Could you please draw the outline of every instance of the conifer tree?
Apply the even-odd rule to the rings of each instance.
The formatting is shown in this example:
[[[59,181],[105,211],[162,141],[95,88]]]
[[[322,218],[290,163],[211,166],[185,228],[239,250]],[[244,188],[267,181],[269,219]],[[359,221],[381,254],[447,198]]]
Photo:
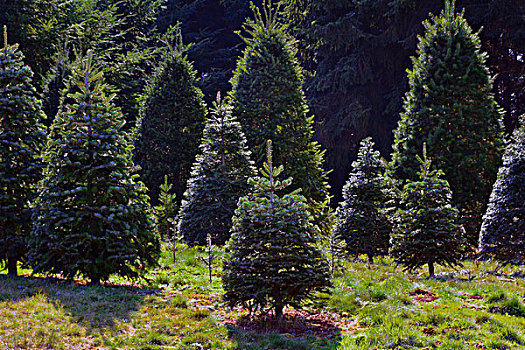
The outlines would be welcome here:
[[[391,243],[392,247],[390,253],[396,262],[405,266],[406,270],[411,271],[428,264],[430,278],[434,278],[434,264],[440,264],[452,266],[458,265],[463,252],[464,240],[461,227],[458,223],[458,210],[451,205],[452,194],[448,182],[442,178],[444,174],[441,170],[437,171],[431,170],[431,162],[427,157],[425,145],[423,151],[423,159],[416,157],[420,163],[419,181],[407,181],[404,187],[400,207],[395,214],[395,221],[392,234]]]
[[[491,93],[492,79],[486,66],[486,55],[480,52],[480,41],[478,35],[472,31],[462,14],[454,14],[454,2],[447,1],[445,9],[439,17],[433,17],[431,21],[424,22],[426,33],[420,39],[418,46],[418,57],[413,58],[413,69],[409,71],[410,90],[407,94],[404,103],[404,109],[395,136],[392,166],[394,177],[402,179],[416,180],[418,165],[416,157],[423,144],[427,144],[429,156],[433,159],[435,167],[443,170],[453,192],[453,204],[460,210],[470,244],[476,244],[482,217],[500,164],[502,141],[502,115]]]
[[[251,178],[250,182],[255,188],[254,192],[247,196],[241,198],[233,219],[232,236],[227,247],[231,254],[230,259],[224,264],[223,283],[226,291],[225,300],[232,306],[240,305],[252,312],[262,311],[269,305],[278,320],[282,317],[283,308],[287,305],[298,306],[304,300],[311,299],[315,291],[327,291],[331,285],[329,267],[322,254],[315,246],[316,226],[312,224],[305,198],[298,194],[299,189],[279,197],[277,193],[282,191],[291,184],[291,178],[281,181],[276,179],[285,170],[282,165],[275,168],[272,161],[271,142],[268,140],[267,159],[261,172],[261,177]]]
[[[149,190],[150,196],[158,199],[158,189],[167,174],[169,183],[173,184],[176,198],[180,201],[185,190],[186,183],[189,178],[192,164],[196,156],[205,121],[206,109],[201,91],[196,86],[197,80],[195,71],[184,53],[185,48],[182,43],[178,32],[178,41],[152,78],[152,83],[146,88],[140,111],[140,120],[137,130],[138,132],[134,157],[135,163],[142,168],[140,173],[142,178]]]
[[[511,142],[504,156],[503,165],[500,169],[490,199],[487,211],[484,217],[480,235],[480,252],[493,256],[504,262],[509,262],[514,260],[525,261],[525,114],[522,118],[522,126],[515,131]]]
[[[291,189],[302,188],[302,194],[306,197],[309,209],[314,216],[317,224],[325,223],[329,187],[327,183],[327,178],[322,168],[323,154],[318,144],[312,141],[313,127],[313,117],[308,116],[308,109],[302,87],[302,73],[296,57],[295,41],[286,34],[286,27],[277,21],[277,10],[263,1],[262,12],[253,5],[255,20],[248,20],[244,26],[249,37],[243,38],[247,46],[239,61],[232,80],[233,89],[230,95],[235,114],[238,118],[246,135],[256,166],[261,167],[264,161],[266,140],[272,139],[276,147],[275,161],[284,166],[284,175],[295,178]]]
[[[164,183],[160,187],[160,192],[158,202],[160,203],[154,207],[155,220],[157,231],[161,239],[167,239],[171,237],[170,233],[172,230],[173,222],[177,214],[177,207],[175,203],[175,194],[171,193],[173,185],[168,183],[167,175],[165,175]]]
[[[239,198],[247,194],[249,189],[248,178],[255,175],[255,171],[240,124],[232,114],[232,109],[219,95],[207,120],[200,148],[200,153],[196,159],[182,204],[178,226],[179,234],[184,236],[184,240],[190,244],[205,245],[209,233],[213,243],[217,245],[223,245],[229,238],[232,218],[238,202]]]
[[[149,206],[144,185],[138,181],[135,168],[131,160],[132,145],[122,130],[124,122],[120,110],[114,107],[111,101],[114,96],[105,94],[109,88],[103,81],[103,74],[92,67],[91,51],[81,65],[72,70],[77,91],[69,95],[70,104],[66,104],[55,119],[44,155],[48,164],[42,186],[34,228],[30,243],[32,264],[36,273],[59,273],[70,279],[80,274],[90,279],[93,284],[106,280],[114,273],[128,277],[136,277],[141,269],[155,264],[160,250],[158,241],[147,213]]]
[[[373,140],[369,137],[361,141],[357,159],[352,165],[353,169],[343,189],[343,202],[340,203],[336,213],[336,222],[334,230],[337,234],[344,238],[347,244],[347,250],[355,254],[367,254],[370,262],[373,262],[373,257],[379,255],[386,255],[388,251],[391,230],[391,226],[385,210],[389,202],[393,199],[392,187],[385,175],[385,164],[378,151],[375,150]]]
[[[45,140],[45,130],[41,123],[45,116],[41,109],[41,103],[31,82],[32,72],[30,68],[24,64],[24,57],[17,45],[8,45],[7,36],[7,29],[4,25],[4,44],[0,52],[0,266],[6,263],[9,275],[17,275],[17,261],[26,259],[27,247],[27,241],[31,228],[31,209],[29,204],[33,201],[35,193],[34,184],[41,180],[42,168],[40,152]]]

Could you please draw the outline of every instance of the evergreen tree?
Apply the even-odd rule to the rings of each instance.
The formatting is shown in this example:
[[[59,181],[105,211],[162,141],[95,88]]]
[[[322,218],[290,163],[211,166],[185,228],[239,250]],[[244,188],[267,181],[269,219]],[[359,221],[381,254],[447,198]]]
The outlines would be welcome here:
[[[503,164],[499,171],[498,176],[491,195],[487,211],[484,217],[480,235],[480,253],[491,255],[502,261],[507,262],[514,260],[525,261],[525,115],[523,115],[521,128],[515,131],[512,141],[505,154]]]
[[[135,163],[142,168],[140,174],[149,190],[151,197],[158,198],[158,188],[162,183],[165,175],[169,176],[168,180],[174,187],[174,192],[179,200],[182,198],[190,172],[192,163],[196,156],[205,121],[206,109],[201,91],[195,85],[197,81],[196,74],[183,52],[185,50],[181,44],[179,35],[179,41],[161,65],[152,79],[152,83],[147,87],[140,111],[140,119],[134,157]]]
[[[274,310],[277,320],[282,316],[283,308],[287,305],[298,306],[301,301],[311,299],[315,291],[326,291],[331,286],[329,268],[320,251],[315,246],[316,227],[312,224],[304,196],[297,194],[298,190],[280,197],[277,193],[291,184],[292,178],[282,181],[276,179],[284,170],[282,165],[277,168],[273,167],[270,141],[268,141],[268,160],[261,171],[261,177],[249,179],[256,192],[241,198],[233,219],[232,236],[227,247],[231,254],[229,261],[225,262],[223,270],[223,283],[226,291],[225,300],[232,306],[241,305],[251,312],[256,312],[262,310],[269,305]]]
[[[240,197],[246,195],[249,189],[248,178],[255,175],[255,170],[249,158],[250,153],[247,149],[246,140],[238,122],[231,114],[231,107],[222,100],[219,95],[211,115],[208,117],[200,147],[200,154],[196,159],[181,206],[180,219],[178,223],[179,234],[184,236],[184,240],[190,244],[205,245],[209,233],[214,244],[222,245],[228,240],[233,215]]]
[[[55,119],[44,156],[48,164],[42,186],[34,228],[30,243],[32,264],[36,273],[60,273],[70,279],[80,274],[90,279],[93,284],[106,280],[114,273],[129,277],[136,277],[141,269],[155,264],[160,250],[159,243],[153,232],[153,228],[147,213],[149,207],[144,185],[139,182],[131,158],[132,144],[121,130],[124,122],[120,111],[111,104],[112,97],[106,94],[108,87],[103,81],[102,73],[92,68],[91,51],[81,67],[73,68],[77,91],[68,96],[75,103],[67,104],[64,109]]]
[[[168,183],[167,175],[165,175],[164,183],[160,187],[160,192],[158,201],[159,205],[155,206],[154,210],[157,232],[161,239],[167,239],[171,236],[170,233],[172,230],[173,222],[177,214],[177,207],[175,203],[176,196],[172,193],[171,193],[173,185]]]
[[[0,266],[6,264],[10,275],[17,275],[17,262],[26,258],[27,248],[27,241],[31,228],[31,209],[29,205],[34,198],[35,191],[34,184],[40,180],[42,173],[42,163],[40,157],[40,152],[45,140],[45,130],[41,123],[44,117],[36,92],[31,83],[32,72],[30,68],[24,64],[24,57],[17,45],[8,45],[7,36],[7,29],[4,25],[4,47],[0,51],[0,204]]]
[[[309,209],[316,219],[316,224],[322,224],[326,214],[329,187],[322,166],[324,152],[321,151],[318,144],[312,141],[313,127],[313,117],[309,117],[305,98],[302,88],[302,73],[296,57],[295,41],[286,34],[284,25],[277,23],[276,10],[264,3],[262,12],[252,5],[256,20],[248,20],[244,27],[249,37],[244,37],[247,47],[239,61],[232,80],[233,89],[230,95],[235,114],[239,119],[247,138],[256,166],[261,167],[264,161],[266,139],[272,139],[276,147],[275,160],[284,167],[284,175],[294,178],[293,189],[302,188],[302,193],[307,199]]]
[[[477,34],[473,33],[462,14],[454,14],[454,3],[447,2],[446,8],[439,17],[433,17],[432,21],[425,22],[426,33],[420,40],[418,47],[418,57],[413,58],[413,69],[409,71],[410,89],[405,98],[404,109],[395,136],[392,167],[395,178],[416,180],[418,166],[416,156],[424,143],[428,144],[428,152],[437,168],[444,170],[453,192],[453,204],[460,210],[470,244],[477,242],[481,221],[500,162],[500,153],[502,145],[502,123],[501,114],[491,92],[492,80],[485,64],[486,56],[480,52],[480,41]]]
[[[416,157],[420,163],[419,181],[408,181],[404,187],[402,199],[400,203],[401,208],[395,214],[395,223],[393,229],[391,241],[391,254],[395,261],[405,266],[407,271],[412,271],[428,263],[430,277],[434,278],[434,263],[452,266],[459,265],[459,261],[462,255],[464,243],[461,227],[458,223],[458,210],[451,205],[452,194],[448,182],[441,178],[444,172],[431,170],[431,163],[426,154],[426,149],[424,145],[423,154],[423,159]]]
[[[388,251],[391,229],[391,225],[385,211],[389,201],[393,199],[390,183],[384,176],[385,170],[385,164],[378,151],[374,150],[374,143],[369,136],[361,142],[357,160],[352,164],[353,170],[350,174],[348,180],[343,189],[343,202],[340,203],[336,213],[336,223],[334,229],[337,234],[344,238],[347,244],[347,250],[355,254],[367,254],[370,262],[373,262],[373,257],[379,255],[386,255]]]
[[[308,101],[316,120],[316,130],[315,137],[326,151],[326,167],[335,170],[328,175],[335,203],[341,201],[341,190],[357,154],[359,140],[368,135],[372,136],[382,156],[390,156],[393,139],[392,131],[396,126],[402,107],[402,97],[408,89],[406,70],[416,49],[417,35],[425,32],[422,23],[432,13],[439,13],[444,4],[444,0],[347,0],[281,0],[285,5],[282,12],[291,23],[290,29],[300,41],[300,61],[308,71],[305,85]],[[507,0],[456,0],[457,9],[465,8],[467,20],[477,33],[482,28],[480,34],[483,48],[490,54],[487,63],[491,72],[496,73],[493,91],[498,104],[506,109],[505,122],[508,132],[515,128],[517,117],[525,112],[525,80],[523,76],[525,61],[520,58],[525,52],[525,37],[523,33],[523,14],[525,10],[525,1]]]

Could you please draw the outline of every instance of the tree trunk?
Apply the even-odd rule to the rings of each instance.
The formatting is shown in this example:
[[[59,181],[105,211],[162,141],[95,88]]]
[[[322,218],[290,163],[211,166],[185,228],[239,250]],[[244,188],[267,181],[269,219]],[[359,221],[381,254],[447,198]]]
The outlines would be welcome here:
[[[17,270],[17,261],[18,259],[12,256],[8,256],[8,260],[7,264],[8,270],[8,275],[11,276],[16,276],[18,275]]]
[[[275,305],[275,319],[278,321],[280,321],[282,317],[283,313],[283,308],[284,308],[283,304],[279,304],[281,303]]]
[[[435,277],[434,263],[433,262],[429,262],[428,265],[429,274],[429,278],[434,279],[432,278],[436,278]]]
[[[372,254],[367,254],[368,258],[368,263],[369,265],[373,265],[374,261],[374,258]]]

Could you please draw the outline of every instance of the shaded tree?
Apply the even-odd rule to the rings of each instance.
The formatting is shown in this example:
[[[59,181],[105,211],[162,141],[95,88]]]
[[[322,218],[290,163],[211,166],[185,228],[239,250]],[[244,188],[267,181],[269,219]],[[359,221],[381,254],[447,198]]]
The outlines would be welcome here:
[[[142,178],[149,190],[150,195],[154,198],[158,198],[158,189],[167,174],[169,183],[173,184],[177,200],[180,201],[189,178],[192,164],[196,156],[205,121],[206,109],[201,91],[195,86],[197,81],[196,73],[186,56],[179,37],[179,41],[159,67],[145,91],[140,110],[140,121],[137,127],[138,132],[134,157],[135,163],[142,168],[140,173]]]
[[[386,210],[390,201],[394,199],[391,182],[384,175],[386,170],[384,161],[375,149],[371,138],[366,138],[361,141],[357,159],[352,165],[352,171],[343,189],[343,200],[339,205],[336,212],[336,223],[333,231],[347,242],[346,249],[350,252],[356,254],[366,254],[372,264],[374,256],[388,254],[390,235],[392,228]]]
[[[41,104],[31,80],[33,74],[31,68],[24,63],[24,57],[17,44],[13,45],[8,45],[6,25],[4,28],[4,45],[0,52],[0,228],[0,265],[7,265],[9,275],[17,275],[17,261],[26,260],[28,247],[27,242],[31,229],[31,221],[32,203],[36,193],[35,184],[41,179],[43,166],[40,153],[45,141],[45,129],[42,124],[44,117],[41,108]]]

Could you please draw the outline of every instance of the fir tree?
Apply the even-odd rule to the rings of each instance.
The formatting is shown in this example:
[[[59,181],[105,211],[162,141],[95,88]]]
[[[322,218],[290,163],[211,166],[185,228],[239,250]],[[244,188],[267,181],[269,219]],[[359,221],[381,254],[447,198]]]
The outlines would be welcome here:
[[[246,140],[238,122],[231,112],[231,107],[222,100],[219,95],[211,115],[207,120],[206,125],[200,147],[200,154],[196,159],[182,204],[178,226],[179,234],[184,235],[184,240],[190,244],[205,245],[209,233],[214,244],[222,245],[229,239],[232,217],[236,208],[239,198],[247,194],[249,189],[248,178],[255,175],[255,170],[249,158],[251,153],[247,150]]]
[[[171,193],[173,185],[168,183],[167,175],[165,175],[164,183],[160,187],[160,192],[158,201],[159,205],[155,206],[154,209],[157,232],[161,239],[167,239],[171,236],[170,233],[172,230],[173,222],[177,214],[177,207],[175,203],[175,194]]]
[[[444,172],[431,170],[431,163],[426,154],[426,147],[423,151],[423,159],[417,156],[420,166],[419,181],[408,181],[404,187],[402,199],[400,203],[401,208],[395,214],[395,221],[391,241],[392,248],[390,252],[395,261],[405,266],[406,270],[411,271],[428,264],[430,278],[434,278],[434,263],[452,266],[459,265],[459,260],[462,255],[464,243],[461,227],[458,223],[458,210],[451,205],[452,194],[448,182],[441,178]]]
[[[69,279],[81,274],[94,284],[107,280],[112,273],[135,278],[141,269],[155,264],[159,253],[159,243],[153,232],[153,228],[147,213],[149,207],[144,185],[139,182],[131,158],[132,145],[121,129],[124,123],[122,113],[110,103],[113,97],[106,94],[108,86],[104,84],[102,73],[92,68],[91,51],[81,67],[74,67],[73,74],[77,90],[68,97],[74,102],[65,106],[55,119],[44,155],[48,165],[40,194],[39,207],[31,240],[31,258],[35,273],[60,273]]]
[[[286,27],[277,22],[275,9],[269,4],[263,3],[262,12],[252,5],[256,20],[248,20],[244,27],[249,37],[243,38],[247,46],[239,61],[232,80],[233,89],[231,95],[234,113],[239,119],[245,133],[257,167],[261,167],[264,161],[266,140],[272,139],[276,148],[275,161],[284,166],[284,175],[294,178],[293,189],[302,188],[302,193],[307,199],[309,209],[320,226],[325,222],[329,187],[322,166],[324,152],[321,151],[318,144],[312,141],[313,127],[313,117],[308,116],[308,109],[302,87],[302,73],[296,57],[295,41],[285,33]]]
[[[8,45],[7,36],[7,29],[4,25],[4,45],[0,52],[0,205],[0,266],[6,263],[9,275],[17,275],[17,261],[26,259],[27,247],[27,241],[31,228],[31,209],[29,204],[34,199],[35,189],[34,184],[40,180],[42,173],[42,163],[40,157],[40,152],[45,140],[45,130],[41,123],[45,116],[41,109],[41,104],[31,83],[32,72],[30,68],[24,64],[24,57],[17,45]]]
[[[470,244],[477,242],[481,221],[500,162],[500,153],[502,145],[502,121],[501,114],[491,92],[492,86],[492,79],[485,64],[486,56],[480,52],[480,40],[467,23],[462,14],[454,14],[454,3],[447,1],[446,8],[439,17],[433,17],[432,21],[425,22],[426,33],[420,40],[418,47],[418,57],[413,58],[413,69],[409,71],[410,89],[405,98],[404,109],[395,136],[392,169],[396,178],[416,180],[418,166],[416,156],[423,144],[427,144],[429,156],[434,160],[435,167],[444,170],[453,192],[453,204],[460,210]]]
[[[298,306],[302,300],[311,299],[315,291],[326,291],[331,286],[329,268],[320,251],[315,246],[316,226],[312,224],[304,196],[297,194],[298,190],[282,196],[276,194],[291,184],[292,178],[282,181],[276,179],[284,170],[283,166],[273,167],[270,141],[268,141],[268,160],[261,171],[261,177],[249,179],[255,188],[255,192],[240,199],[233,221],[232,236],[227,247],[231,254],[230,259],[224,264],[223,283],[226,291],[225,300],[232,306],[241,305],[251,312],[261,311],[269,305],[278,320],[282,315],[283,309],[286,305]]]
[[[357,160],[352,164],[353,170],[350,174],[348,180],[343,189],[343,199],[338,208],[336,214],[336,224],[334,228],[335,232],[345,239],[347,246],[347,250],[355,254],[367,254],[370,262],[373,262],[373,257],[379,255],[386,255],[388,251],[391,229],[391,225],[385,211],[389,201],[393,199],[391,191],[392,186],[384,175],[385,171],[385,164],[378,151],[374,150],[374,144],[370,136],[361,142]]]
[[[169,183],[173,184],[176,197],[180,200],[185,190],[186,183],[190,176],[192,163],[196,156],[205,121],[206,110],[203,100],[202,92],[196,87],[197,80],[196,73],[184,53],[185,49],[182,45],[179,32],[178,42],[161,65],[146,90],[140,111],[140,120],[134,157],[135,163],[141,167],[141,177],[148,188],[151,196],[158,198],[158,189],[167,174]]]
[[[487,211],[484,217],[480,235],[480,252],[493,256],[504,262],[516,260],[523,262],[525,258],[525,115],[523,115],[521,128],[515,131],[511,143],[504,156],[503,165],[500,169],[490,199]]]

